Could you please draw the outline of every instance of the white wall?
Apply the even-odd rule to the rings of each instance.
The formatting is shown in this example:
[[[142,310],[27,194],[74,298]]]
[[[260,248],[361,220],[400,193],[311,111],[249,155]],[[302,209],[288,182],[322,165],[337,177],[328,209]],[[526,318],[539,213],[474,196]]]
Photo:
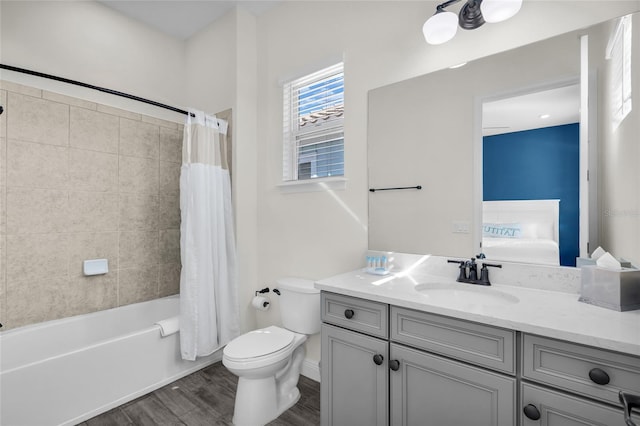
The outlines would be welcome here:
[[[640,167],[640,137],[640,55],[638,55],[640,43],[640,15],[636,14],[633,19],[632,84],[633,109],[617,128],[613,127],[610,109],[602,109],[601,122],[605,124],[601,129],[601,148],[600,152],[601,180],[601,197],[600,224],[603,236],[602,243],[603,248],[618,257],[622,257],[632,262],[636,267],[640,267]],[[611,68],[609,61],[605,61],[605,72],[601,79],[604,84],[601,96],[607,105],[612,95],[610,88]],[[614,29],[611,24],[605,31],[606,41]],[[596,58],[602,60],[601,56]]]
[[[421,31],[422,24],[435,10],[435,2],[390,1],[378,2],[286,2],[258,18],[259,134],[259,184],[258,188],[259,228],[259,277],[262,283],[271,285],[278,276],[289,275],[318,278],[360,267],[367,243],[367,94],[371,89],[463,62],[581,28],[639,8],[640,2],[584,1],[526,1],[520,14],[505,23],[485,26],[475,31],[460,31],[454,40],[442,46],[430,46],[425,43]],[[281,179],[282,151],[281,142],[282,102],[279,82],[328,63],[331,59],[343,56],[345,63],[345,154],[347,187],[345,191],[293,194],[283,193],[277,186]],[[258,313],[259,326],[280,320],[276,309],[268,314]],[[319,359],[317,340],[308,345],[309,357]],[[472,187],[467,198],[472,200]]]
[[[188,105],[185,90],[185,72],[186,66],[183,42],[146,27],[98,3],[87,1],[1,1],[0,6],[0,57],[1,63],[59,76],[139,96],[178,107]],[[52,90],[59,86],[70,94],[82,97],[79,89],[65,89],[65,85],[57,85],[2,71],[2,77],[25,84],[47,85]],[[96,101],[111,104],[107,96],[97,95]],[[164,118],[180,116],[174,113],[164,114]]]
[[[434,13],[436,2],[392,1],[327,2],[323,1],[285,2],[256,19],[242,11],[225,17],[186,42],[174,40],[93,2],[0,2],[2,30],[0,57],[1,62],[80,80],[179,106],[192,106],[212,111],[233,107],[236,136],[234,197],[236,205],[241,298],[244,329],[253,326],[253,316],[245,307],[254,290],[264,285],[273,286],[276,278],[285,275],[319,278],[359,267],[367,242],[367,91],[384,85],[587,26],[639,8],[640,1],[526,1],[521,13],[512,20],[467,32],[461,31],[452,42],[439,46],[428,46],[420,33],[424,20]],[[345,191],[286,194],[277,188],[281,175],[281,95],[279,82],[342,57],[345,62],[345,122],[347,187]],[[259,326],[280,322],[276,301],[271,312],[257,314]],[[320,358],[317,338],[308,345],[310,358]]]

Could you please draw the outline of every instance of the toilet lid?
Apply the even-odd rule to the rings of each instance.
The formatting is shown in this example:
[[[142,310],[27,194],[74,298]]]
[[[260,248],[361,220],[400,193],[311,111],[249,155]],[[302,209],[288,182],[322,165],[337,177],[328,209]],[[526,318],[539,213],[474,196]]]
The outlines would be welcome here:
[[[266,328],[252,331],[238,337],[231,341],[224,349],[224,353],[227,357],[239,359],[242,358],[253,358],[267,355],[278,351],[288,346],[294,340],[294,335],[291,331],[277,327],[272,326]]]

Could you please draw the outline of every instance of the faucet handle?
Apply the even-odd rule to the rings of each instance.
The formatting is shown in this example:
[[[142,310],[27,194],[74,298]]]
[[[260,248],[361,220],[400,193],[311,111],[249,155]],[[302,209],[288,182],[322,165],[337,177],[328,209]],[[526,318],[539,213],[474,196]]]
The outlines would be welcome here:
[[[452,260],[450,259],[446,261],[449,263],[455,263],[459,264],[459,275],[457,279],[457,281],[461,282],[467,279],[466,269],[468,261],[462,260]]]
[[[489,280],[489,272],[488,267],[491,267],[502,268],[502,264],[495,264],[483,263],[483,265],[481,269],[480,284],[489,286],[491,284]]]

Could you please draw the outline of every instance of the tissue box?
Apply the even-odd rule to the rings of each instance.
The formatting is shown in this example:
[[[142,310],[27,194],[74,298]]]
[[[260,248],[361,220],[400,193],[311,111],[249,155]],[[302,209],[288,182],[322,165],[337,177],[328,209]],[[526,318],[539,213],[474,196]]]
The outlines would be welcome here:
[[[626,311],[640,309],[640,270],[625,268],[619,271],[612,270],[601,268],[597,266],[583,266],[581,269],[581,294],[579,301],[614,310],[621,311]]]
[[[576,267],[580,268],[579,267],[591,265],[596,265],[596,260],[591,258],[577,257],[576,260]],[[621,258],[617,258],[623,268],[631,268],[631,262]]]

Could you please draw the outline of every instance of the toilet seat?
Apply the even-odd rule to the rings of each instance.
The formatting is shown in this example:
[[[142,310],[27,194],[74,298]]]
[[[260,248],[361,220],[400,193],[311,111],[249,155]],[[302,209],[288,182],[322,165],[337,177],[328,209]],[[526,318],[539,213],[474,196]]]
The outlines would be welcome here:
[[[293,345],[295,334],[288,330],[279,327],[271,326],[265,328],[249,332],[238,337],[233,340],[224,348],[223,353],[224,357],[229,361],[241,362],[244,364],[264,361],[270,358],[274,362],[289,355],[289,348]]]

